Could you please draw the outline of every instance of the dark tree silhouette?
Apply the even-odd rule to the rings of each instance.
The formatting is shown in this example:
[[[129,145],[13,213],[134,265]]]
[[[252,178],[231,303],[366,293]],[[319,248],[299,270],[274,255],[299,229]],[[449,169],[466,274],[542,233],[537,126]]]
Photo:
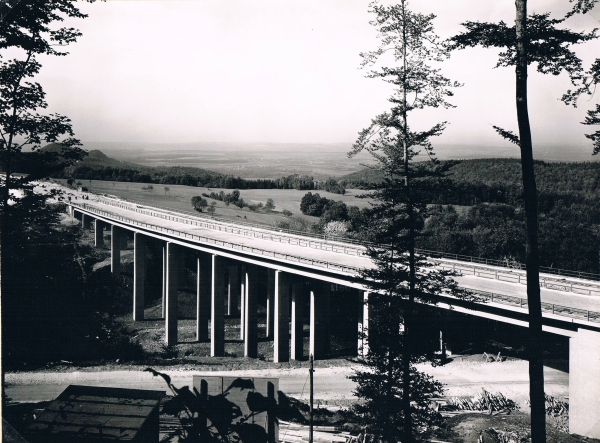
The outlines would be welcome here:
[[[368,239],[375,244],[366,248],[374,267],[362,270],[361,275],[369,281],[374,294],[368,301],[374,316],[369,325],[369,352],[365,361],[369,369],[357,372],[352,378],[358,383],[356,394],[366,401],[366,407],[360,409],[369,432],[382,442],[409,442],[436,422],[436,414],[428,409],[426,398],[440,391],[440,385],[415,370],[414,363],[419,351],[411,320],[416,313],[415,300],[425,301],[424,295],[445,293],[460,295],[448,272],[438,271],[424,272],[423,267],[432,267],[425,257],[415,254],[415,240],[422,232],[427,210],[426,195],[439,177],[443,176],[446,168],[434,156],[430,138],[441,134],[446,123],[439,123],[424,131],[414,131],[408,124],[409,113],[428,107],[452,107],[445,99],[452,94],[450,88],[459,85],[446,78],[431,64],[445,60],[448,55],[447,45],[440,41],[433,28],[434,16],[415,13],[408,8],[408,1],[402,0],[398,5],[388,6],[372,3],[370,12],[374,15],[371,24],[377,29],[380,45],[375,51],[363,53],[363,66],[374,67],[367,77],[381,79],[394,85],[395,91],[389,100],[392,104],[391,110],[376,117],[369,127],[360,132],[350,156],[366,150],[376,161],[370,168],[382,174],[383,181],[368,195],[374,202],[366,217],[369,221],[366,227]],[[417,163],[411,161],[421,148],[432,161]],[[399,66],[388,67],[384,64],[388,61]],[[317,202],[306,202],[309,207]]]
[[[543,367],[542,318],[539,279],[538,205],[534,168],[533,147],[529,118],[527,95],[528,65],[535,63],[539,73],[557,75],[565,71],[580,94],[586,89],[581,87],[581,79],[585,77],[585,71],[580,60],[569,46],[596,38],[595,31],[588,33],[577,33],[560,27],[568,17],[576,13],[587,12],[597,0],[577,0],[570,14],[560,19],[551,19],[549,13],[527,15],[527,0],[515,0],[515,26],[510,27],[504,22],[494,23],[464,22],[467,31],[452,38],[454,48],[459,49],[476,46],[501,48],[497,67],[515,66],[516,108],[519,135],[498,127],[494,127],[502,137],[519,146],[521,151],[521,164],[526,223],[526,248],[527,292],[529,315],[529,342],[528,346],[530,386],[532,439],[534,443],[546,441],[544,384]]]

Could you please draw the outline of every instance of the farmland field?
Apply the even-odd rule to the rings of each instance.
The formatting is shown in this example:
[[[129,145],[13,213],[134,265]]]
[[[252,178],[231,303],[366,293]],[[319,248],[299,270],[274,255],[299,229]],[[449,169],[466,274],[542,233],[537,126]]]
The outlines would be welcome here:
[[[205,193],[220,192],[230,193],[232,189],[194,187],[179,185],[162,185],[154,184],[152,191],[141,190],[148,184],[131,182],[119,182],[92,180],[83,180],[82,184],[92,193],[114,195],[132,201],[137,201],[181,211],[192,211],[191,198]],[[246,208],[241,209],[233,205],[226,206],[222,201],[208,199],[208,202],[217,202],[215,217],[232,220],[242,219],[248,222],[272,225],[287,218],[281,212],[288,209],[294,216],[299,216],[316,222],[319,218],[301,215],[300,206],[301,199],[308,191],[273,189],[240,190],[241,196],[245,202],[257,204],[261,202],[264,204],[268,198],[274,199],[275,209],[273,213],[253,212]],[[369,206],[368,200],[355,197],[364,191],[352,189],[348,189],[345,195],[336,194],[325,191],[309,191],[334,200],[342,201],[348,205],[353,205],[361,208]],[[164,191],[165,186],[169,188],[168,192]]]

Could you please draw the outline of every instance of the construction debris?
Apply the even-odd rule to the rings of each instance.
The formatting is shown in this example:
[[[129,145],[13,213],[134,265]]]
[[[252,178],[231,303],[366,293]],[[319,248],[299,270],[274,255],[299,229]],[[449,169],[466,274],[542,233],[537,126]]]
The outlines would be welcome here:
[[[498,352],[498,355],[496,356],[484,352],[483,354],[483,358],[485,361],[486,362],[492,362],[496,361],[497,362],[501,362],[503,361],[503,357],[501,357],[501,352]]]
[[[559,400],[552,396],[545,394],[545,401],[546,415],[555,417],[562,416],[568,416],[569,408],[569,404],[567,401]],[[530,401],[531,400],[527,399],[527,404],[530,405]]]
[[[353,434],[348,432],[338,430],[332,426],[314,426],[313,439],[314,443],[358,443],[359,436]],[[309,439],[309,426],[287,422],[280,420],[279,437],[279,441],[283,443],[307,443]]]
[[[451,397],[447,400],[449,406],[458,410],[475,411],[488,411],[490,415],[494,412],[499,412],[503,411],[508,412],[518,409],[518,405],[514,401],[507,398],[501,393],[491,393],[482,388],[482,392],[474,397]]]

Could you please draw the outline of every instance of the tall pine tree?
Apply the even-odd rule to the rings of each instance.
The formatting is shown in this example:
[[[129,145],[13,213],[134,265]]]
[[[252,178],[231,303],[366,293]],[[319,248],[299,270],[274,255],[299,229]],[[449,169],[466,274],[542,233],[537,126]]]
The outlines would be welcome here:
[[[366,150],[376,162],[369,167],[380,172],[385,180],[367,196],[374,201],[369,211],[368,238],[374,244],[366,249],[375,266],[362,271],[362,276],[370,282],[373,294],[369,299],[370,314],[368,340],[369,351],[365,359],[366,369],[357,371],[351,378],[358,383],[356,393],[365,403],[356,410],[363,415],[367,432],[382,442],[411,442],[435,423],[439,416],[428,407],[428,398],[439,394],[442,386],[426,375],[417,371],[414,365],[422,352],[413,329],[419,311],[415,301],[427,302],[427,295],[444,293],[461,295],[450,273],[436,270],[426,258],[415,253],[415,243],[418,236],[422,235],[428,200],[438,179],[443,176],[448,165],[443,166],[435,158],[430,138],[441,134],[446,124],[439,123],[424,131],[411,130],[408,121],[410,113],[426,108],[452,107],[445,99],[452,95],[451,88],[459,85],[444,77],[435,65],[448,57],[448,47],[434,32],[432,15],[423,15],[409,10],[407,1],[402,0],[398,5],[388,6],[372,3],[370,11],[375,17],[370,23],[377,28],[380,44],[375,51],[363,53],[363,67],[372,67],[368,77],[381,79],[394,85],[394,94],[388,99],[392,105],[390,111],[377,116],[367,128],[360,132],[350,156]],[[430,158],[425,162],[412,161],[421,150]]]
[[[572,11],[562,19],[551,19],[549,13],[527,15],[527,0],[515,0],[515,26],[508,26],[505,22],[493,23],[469,22],[463,23],[467,31],[453,38],[453,47],[457,49],[477,46],[501,48],[497,67],[515,66],[516,108],[518,135],[498,127],[494,127],[502,137],[518,145],[521,151],[522,180],[526,222],[526,249],[527,293],[529,316],[529,336],[528,351],[531,407],[531,433],[533,443],[546,442],[544,381],[543,368],[543,342],[541,301],[539,281],[539,259],[537,191],[534,170],[533,143],[529,119],[528,94],[528,66],[535,63],[539,73],[556,75],[566,71],[577,90],[568,92],[562,99],[567,102],[586,90],[581,84],[587,77],[582,62],[569,47],[596,38],[595,31],[588,33],[573,32],[561,26],[573,14],[587,12],[598,0],[576,0]]]

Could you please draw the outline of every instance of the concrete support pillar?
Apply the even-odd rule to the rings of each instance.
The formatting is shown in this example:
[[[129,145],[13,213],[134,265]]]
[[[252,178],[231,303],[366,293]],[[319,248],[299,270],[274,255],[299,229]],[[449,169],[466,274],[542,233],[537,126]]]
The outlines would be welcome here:
[[[167,282],[167,243],[164,243],[162,249],[162,280],[162,319],[166,318],[166,304]]]
[[[239,276],[239,272],[238,265],[228,265],[228,275],[227,302],[227,315],[231,316],[235,315],[239,313],[240,291]]]
[[[289,293],[290,289],[289,284],[289,276],[285,273],[281,271],[275,271],[275,295],[274,312],[275,316],[274,321],[274,362],[288,362],[290,349],[289,338],[289,326],[290,318]]]
[[[274,307],[275,285],[275,270],[271,269],[267,269],[267,289],[266,312],[267,317],[266,320],[266,337],[273,338],[274,330]]]
[[[358,324],[358,342],[357,347],[358,355],[364,357],[368,354],[368,342],[367,338],[369,321],[369,312],[368,301],[369,293],[368,291],[358,290],[358,315],[359,319]]]
[[[145,296],[146,259],[146,245],[147,241],[146,237],[139,233],[134,233],[134,264],[133,315],[133,321],[144,320]]]
[[[224,356],[224,297],[225,287],[224,283],[225,259],[216,255],[212,255],[211,302],[211,357]]]
[[[91,227],[91,223],[92,219],[93,218],[88,215],[82,213],[81,218],[82,224],[82,228],[85,229],[90,229]]]
[[[576,336],[570,338],[569,373],[569,432],[591,438],[600,438],[600,332],[583,329],[578,329]]]
[[[245,335],[245,328],[246,306],[246,298],[247,300],[246,291],[246,278],[247,269],[246,265],[242,265],[240,269],[240,277],[241,275],[240,282],[240,340],[244,340]]]
[[[254,265],[248,265],[242,275],[242,279],[244,282],[244,291],[242,294],[243,299],[245,299],[244,306],[244,353],[245,357],[253,358],[257,358],[258,354],[257,308],[258,286],[258,268]]]
[[[106,224],[106,223],[96,218],[95,222],[94,233],[95,247],[99,249],[103,248],[104,246],[104,228]]]
[[[211,314],[211,285],[212,259],[210,255],[206,254],[202,254],[197,260],[197,315],[196,336],[198,341],[208,341],[209,337],[209,322]]]
[[[122,250],[127,249],[128,244],[127,231],[125,230],[124,229],[123,234],[120,239],[121,243],[121,248]]]
[[[331,287],[330,283],[317,281],[313,283],[310,293],[310,338],[309,353],[312,354],[315,360],[322,359],[329,353],[329,312],[328,312]]]
[[[165,317],[166,339],[167,345],[176,345],[178,338],[178,319],[177,315],[178,311],[179,270],[183,265],[183,247],[169,242],[167,245],[167,270],[166,274],[167,278],[166,287],[166,310]]]
[[[295,282],[292,286],[292,306],[291,313],[292,317],[291,336],[291,359],[296,360],[302,360],[304,356],[303,353],[303,317],[304,295],[304,284],[301,282]]]
[[[121,242],[121,238],[125,235],[125,231],[121,228],[112,224],[111,229],[111,271],[114,276],[120,275],[120,264]]]

